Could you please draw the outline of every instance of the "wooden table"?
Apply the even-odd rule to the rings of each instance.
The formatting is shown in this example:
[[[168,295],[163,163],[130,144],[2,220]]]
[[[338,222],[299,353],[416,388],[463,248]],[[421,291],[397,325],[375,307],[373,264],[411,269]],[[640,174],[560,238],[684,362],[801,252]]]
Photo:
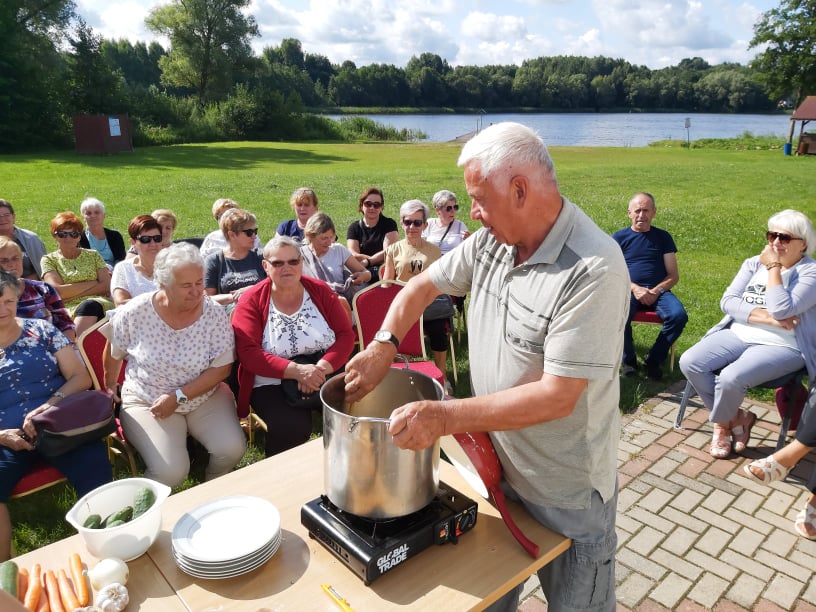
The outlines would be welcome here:
[[[128,610],[172,610],[176,606],[167,601],[168,587],[190,611],[324,610],[335,612],[339,607],[320,588],[323,583],[331,584],[357,612],[394,609],[429,610],[449,609],[460,610],[481,609],[523,581],[569,547],[570,540],[547,529],[532,519],[520,505],[510,503],[511,513],[522,531],[541,548],[540,558],[532,559],[518,544],[504,525],[497,510],[472,489],[451,465],[440,462],[440,478],[480,504],[476,528],[462,535],[458,543],[428,548],[367,586],[310,535],[300,522],[301,506],[323,493],[323,441],[319,439],[167,498],[163,508],[162,532],[147,554],[130,564],[136,605]],[[241,494],[261,497],[273,503],[281,513],[282,542],[276,554],[262,567],[239,577],[219,580],[192,578],[178,568],[172,556],[171,535],[174,525],[185,512],[220,497]],[[20,557],[28,565],[51,556],[54,547],[82,549],[78,535]]]

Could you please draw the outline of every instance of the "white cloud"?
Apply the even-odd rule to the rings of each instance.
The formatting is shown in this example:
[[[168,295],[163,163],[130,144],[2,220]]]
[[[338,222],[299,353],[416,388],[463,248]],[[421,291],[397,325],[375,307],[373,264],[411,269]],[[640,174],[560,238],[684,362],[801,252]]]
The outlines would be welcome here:
[[[461,22],[461,33],[465,36],[489,43],[496,43],[502,41],[523,39],[527,34],[524,18],[512,16],[501,16],[494,14],[478,12],[470,12]]]

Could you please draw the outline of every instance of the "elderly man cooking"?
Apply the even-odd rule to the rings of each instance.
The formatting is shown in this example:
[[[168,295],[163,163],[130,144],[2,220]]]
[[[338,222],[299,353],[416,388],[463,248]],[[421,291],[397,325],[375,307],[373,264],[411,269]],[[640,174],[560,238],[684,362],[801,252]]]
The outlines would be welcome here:
[[[541,138],[523,125],[502,122],[488,128],[466,143],[459,158],[471,204],[471,216],[484,227],[411,281],[393,303],[374,342],[349,362],[345,379],[348,401],[355,401],[374,388],[385,375],[401,338],[437,294],[471,295],[468,321],[473,397],[440,402],[423,401],[406,404],[392,413],[390,430],[398,447],[424,449],[445,433],[488,430],[502,462],[508,492],[519,498],[540,523],[573,539],[573,546],[538,573],[550,610],[615,610],[615,520],[617,491],[616,460],[619,432],[618,375],[629,294],[628,271],[618,245],[559,192],[552,161]],[[520,585],[496,604],[496,609],[517,609]]]

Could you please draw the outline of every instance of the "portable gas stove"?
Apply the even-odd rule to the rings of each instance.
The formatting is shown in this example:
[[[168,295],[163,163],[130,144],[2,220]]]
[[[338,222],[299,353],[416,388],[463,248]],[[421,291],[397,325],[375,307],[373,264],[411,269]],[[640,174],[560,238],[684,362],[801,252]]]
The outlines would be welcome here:
[[[437,495],[427,506],[409,515],[392,519],[368,519],[344,512],[331,503],[325,495],[306,503],[301,510],[301,523],[308,529],[310,536],[318,540],[368,585],[387,572],[434,544],[457,543],[459,536],[474,527],[477,519],[477,503],[440,481]]]

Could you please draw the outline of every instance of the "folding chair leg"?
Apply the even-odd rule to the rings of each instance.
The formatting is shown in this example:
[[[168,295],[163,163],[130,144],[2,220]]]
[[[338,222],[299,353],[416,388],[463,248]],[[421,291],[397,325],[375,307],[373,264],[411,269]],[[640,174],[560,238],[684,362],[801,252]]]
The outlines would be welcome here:
[[[791,418],[790,413],[783,418],[781,423],[779,435],[775,451],[778,451],[786,445],[788,432],[790,425]]]
[[[458,380],[457,363],[456,361],[454,344],[452,334],[449,334],[449,344],[451,356],[452,369],[453,373],[454,382],[454,386],[458,386]]]
[[[685,429],[682,426],[682,422],[684,418],[685,411],[693,390],[691,383],[687,381],[674,424],[674,429],[679,430]]]

